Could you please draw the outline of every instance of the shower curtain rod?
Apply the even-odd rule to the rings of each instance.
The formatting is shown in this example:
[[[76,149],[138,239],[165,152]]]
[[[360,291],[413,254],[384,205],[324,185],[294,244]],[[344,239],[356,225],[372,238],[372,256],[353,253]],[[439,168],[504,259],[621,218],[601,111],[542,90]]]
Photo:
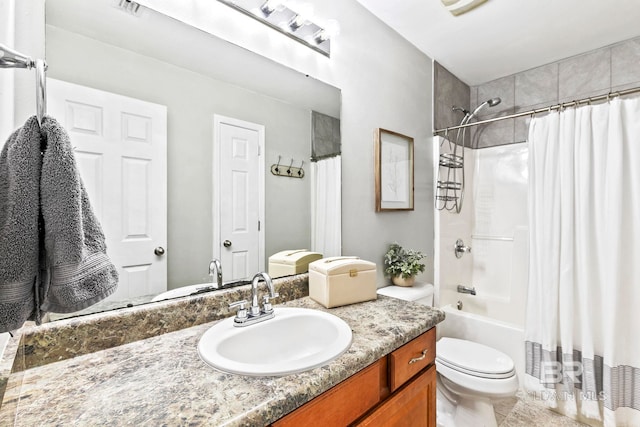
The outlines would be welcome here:
[[[437,136],[441,134],[446,134],[450,131],[499,121],[507,119],[510,119],[527,116],[531,116],[540,113],[544,113],[563,109],[569,107],[577,107],[581,104],[588,104],[595,102],[606,100],[609,100],[615,97],[623,96],[640,92],[640,87],[636,87],[630,89],[622,90],[602,95],[567,102],[553,105],[548,107],[536,109],[504,116],[497,117],[456,126],[439,129],[434,131],[432,135]]]
[[[41,59],[34,60],[31,58],[0,43],[0,68],[21,68],[30,69],[35,68],[36,72],[36,95],[37,121],[42,126],[42,121],[46,112],[46,71],[48,67],[45,61]]]

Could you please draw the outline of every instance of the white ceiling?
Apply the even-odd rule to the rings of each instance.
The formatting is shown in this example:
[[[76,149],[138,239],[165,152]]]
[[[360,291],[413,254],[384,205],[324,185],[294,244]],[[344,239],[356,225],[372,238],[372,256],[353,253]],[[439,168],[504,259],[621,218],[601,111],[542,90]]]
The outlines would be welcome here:
[[[448,12],[439,0],[356,0],[431,58],[437,61],[469,85],[476,85],[608,45],[640,35],[640,0],[490,0],[468,13],[455,17]]]

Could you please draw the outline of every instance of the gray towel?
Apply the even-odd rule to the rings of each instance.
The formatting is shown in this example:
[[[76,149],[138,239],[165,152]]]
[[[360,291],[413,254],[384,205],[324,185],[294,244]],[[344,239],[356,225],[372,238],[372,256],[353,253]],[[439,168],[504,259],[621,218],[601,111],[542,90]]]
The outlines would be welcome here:
[[[118,278],[117,271],[107,256],[102,230],[91,208],[87,195],[77,171],[71,145],[67,134],[57,121],[49,117],[44,118],[41,130],[36,119],[32,117],[8,139],[0,155],[0,332],[10,331],[21,327],[25,320],[40,322],[42,314],[48,311],[63,313],[74,312],[88,307],[105,298],[116,290]],[[43,157],[40,148],[46,144]]]
[[[75,160],[68,134],[56,120],[50,117],[44,117],[42,124],[42,132],[46,141],[46,148],[43,159],[40,186],[42,216],[44,220],[46,259],[49,275],[48,280],[43,280],[42,310],[60,313],[74,312],[90,306],[107,297],[115,291],[118,281],[118,275],[116,269],[107,256],[103,232],[100,225],[91,208],[88,197],[76,168]]]
[[[22,128],[13,133],[5,144],[0,155],[0,333],[20,328],[27,319],[35,320],[36,309],[35,290],[39,281],[39,186],[41,166],[41,158],[40,151],[41,137],[38,123],[35,117],[31,117]]]

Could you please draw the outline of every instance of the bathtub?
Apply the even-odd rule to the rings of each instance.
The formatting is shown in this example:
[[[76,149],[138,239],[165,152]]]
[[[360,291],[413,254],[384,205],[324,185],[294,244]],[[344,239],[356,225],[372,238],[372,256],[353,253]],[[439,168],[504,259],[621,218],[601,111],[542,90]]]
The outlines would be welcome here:
[[[454,306],[450,304],[440,308],[447,314],[445,320],[437,325],[437,335],[438,339],[443,336],[464,339],[486,345],[494,348],[510,356],[514,362],[521,388],[523,383],[525,368],[524,331],[521,327],[464,310],[459,310]]]

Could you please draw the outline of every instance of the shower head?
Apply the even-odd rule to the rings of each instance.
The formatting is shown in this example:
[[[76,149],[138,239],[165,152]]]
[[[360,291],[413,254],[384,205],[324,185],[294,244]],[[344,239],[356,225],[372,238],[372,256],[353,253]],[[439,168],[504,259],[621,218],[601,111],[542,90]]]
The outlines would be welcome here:
[[[496,98],[492,98],[486,101],[485,101],[476,108],[471,114],[469,118],[476,115],[479,111],[487,105],[490,107],[493,107],[501,103],[501,98],[497,97]]]

